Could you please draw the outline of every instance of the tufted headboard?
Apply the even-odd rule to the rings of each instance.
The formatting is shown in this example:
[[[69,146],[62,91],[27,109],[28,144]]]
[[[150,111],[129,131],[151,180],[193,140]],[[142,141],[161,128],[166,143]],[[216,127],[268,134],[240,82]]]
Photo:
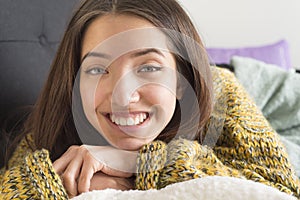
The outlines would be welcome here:
[[[34,104],[47,76],[48,70],[62,36],[65,27],[78,0],[0,0],[0,85],[1,89],[0,96],[0,125],[1,133],[5,123],[11,126],[23,115],[23,107]],[[5,140],[2,134],[0,140],[2,154]],[[3,159],[1,156],[0,165],[2,165]],[[8,117],[11,117],[11,121],[7,121]]]

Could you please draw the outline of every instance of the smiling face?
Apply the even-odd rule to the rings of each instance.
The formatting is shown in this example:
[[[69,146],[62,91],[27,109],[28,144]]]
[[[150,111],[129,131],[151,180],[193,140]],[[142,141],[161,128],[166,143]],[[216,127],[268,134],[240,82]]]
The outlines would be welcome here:
[[[90,24],[85,33],[83,40],[81,56],[82,62],[80,73],[80,90],[84,112],[90,122],[112,146],[120,149],[129,150],[137,150],[143,145],[154,140],[166,126],[172,118],[175,109],[176,101],[176,88],[177,84],[175,59],[171,53],[167,50],[166,46],[162,41],[163,48],[150,47],[149,44],[155,43],[160,40],[156,37],[132,36],[133,34],[121,35],[123,34],[134,29],[139,30],[151,28],[155,28],[151,23],[144,19],[129,15],[105,15],[96,19]],[[117,34],[122,36],[116,38]]]

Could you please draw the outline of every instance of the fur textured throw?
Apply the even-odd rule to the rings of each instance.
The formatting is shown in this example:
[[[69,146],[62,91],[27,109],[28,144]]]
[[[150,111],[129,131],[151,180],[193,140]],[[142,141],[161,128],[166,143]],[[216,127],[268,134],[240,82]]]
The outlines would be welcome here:
[[[182,199],[197,200],[219,200],[223,199],[240,200],[240,199],[247,200],[272,200],[276,199],[285,200],[296,200],[296,198],[280,191],[275,188],[259,183],[252,181],[238,178],[214,176],[209,176],[203,178],[195,179],[188,181],[172,184],[160,190],[153,190],[153,189],[144,191],[138,190],[123,191],[111,189],[109,189],[84,193],[72,199],[73,200],[102,200],[106,199],[123,200],[141,200],[139,199],[148,200]]]

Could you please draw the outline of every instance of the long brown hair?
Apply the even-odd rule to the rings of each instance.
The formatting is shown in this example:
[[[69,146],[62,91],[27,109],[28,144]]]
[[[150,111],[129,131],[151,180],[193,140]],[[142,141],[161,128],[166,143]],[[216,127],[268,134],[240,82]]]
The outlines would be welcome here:
[[[69,23],[52,64],[48,78],[32,113],[25,124],[23,135],[29,133],[33,133],[34,145],[35,150],[43,148],[50,150],[51,159],[54,160],[60,156],[70,145],[77,144],[81,144],[74,123],[72,113],[72,91],[76,75],[80,67],[82,39],[86,29],[93,20],[98,17],[107,14],[128,14],[137,16],[148,20],[155,26],[168,29],[173,30],[188,36],[198,43],[200,47],[204,47],[193,24],[188,16],[176,0],[84,0],[74,13]],[[181,43],[182,55],[187,55],[191,59],[195,60],[194,66],[189,62],[179,56],[176,57],[178,71],[184,75],[193,89],[196,95],[199,109],[201,111],[201,115],[196,125],[198,132],[196,139],[200,140],[201,136],[201,129],[209,118],[212,108],[212,103],[211,92],[209,86],[211,78],[209,73],[204,75],[199,73],[204,68],[209,72],[209,65],[205,50],[201,48],[196,51],[191,48],[187,52],[188,47]],[[179,116],[181,112],[177,101],[175,113],[171,121],[162,133],[156,138],[168,142],[176,133],[180,120],[182,120]],[[197,114],[193,113],[193,106],[190,107],[191,113],[190,118],[192,118]],[[186,125],[187,131],[189,131],[190,125]],[[189,119],[186,121],[193,121]],[[174,44],[175,46],[180,44]]]

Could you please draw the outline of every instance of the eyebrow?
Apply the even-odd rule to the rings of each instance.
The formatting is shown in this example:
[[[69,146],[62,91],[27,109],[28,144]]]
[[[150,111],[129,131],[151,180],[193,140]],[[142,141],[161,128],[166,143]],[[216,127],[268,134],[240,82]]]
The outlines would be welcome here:
[[[97,52],[88,52],[88,53],[84,55],[81,61],[81,63],[88,57],[97,57],[109,59],[111,57],[108,55],[103,53]]]
[[[145,55],[151,53],[155,53],[163,57],[165,57],[163,53],[159,50],[154,48],[151,48],[142,50],[139,51],[134,53],[129,57],[137,57]],[[103,53],[97,52],[88,52],[88,53],[84,55],[81,61],[81,63],[88,57],[97,57],[109,59],[111,57],[108,55]]]
[[[165,57],[163,53],[159,50],[154,48],[149,48],[147,49],[141,50],[132,54],[131,57],[136,57],[145,55],[151,53],[155,53],[163,57]]]

